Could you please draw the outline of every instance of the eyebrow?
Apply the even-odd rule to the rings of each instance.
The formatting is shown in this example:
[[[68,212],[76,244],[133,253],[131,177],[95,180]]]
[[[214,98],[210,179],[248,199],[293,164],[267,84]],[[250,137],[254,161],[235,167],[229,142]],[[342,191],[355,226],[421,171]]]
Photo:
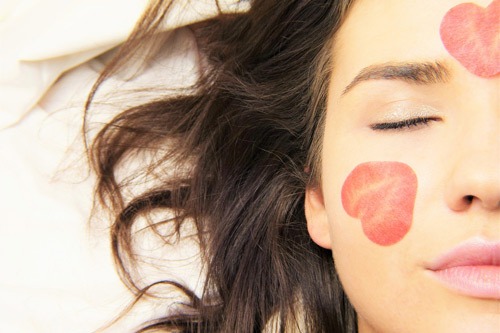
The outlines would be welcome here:
[[[399,80],[415,84],[423,84],[446,83],[450,77],[450,71],[443,63],[437,62],[425,62],[419,63],[415,62],[405,63],[389,63],[372,65],[363,69],[346,87],[342,93],[343,96],[361,82],[372,80]]]

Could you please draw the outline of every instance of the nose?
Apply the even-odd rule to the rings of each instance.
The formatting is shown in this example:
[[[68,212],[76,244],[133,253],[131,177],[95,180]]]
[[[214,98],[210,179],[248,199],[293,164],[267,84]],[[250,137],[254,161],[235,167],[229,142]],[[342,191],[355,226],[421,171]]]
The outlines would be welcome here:
[[[457,157],[451,172],[448,184],[446,190],[446,200],[449,207],[455,211],[462,211],[467,210],[473,207],[478,207],[487,210],[500,210],[500,135],[498,125],[492,129],[490,122],[489,131],[483,127],[483,131],[476,132],[474,137],[469,136],[465,139],[456,147]]]

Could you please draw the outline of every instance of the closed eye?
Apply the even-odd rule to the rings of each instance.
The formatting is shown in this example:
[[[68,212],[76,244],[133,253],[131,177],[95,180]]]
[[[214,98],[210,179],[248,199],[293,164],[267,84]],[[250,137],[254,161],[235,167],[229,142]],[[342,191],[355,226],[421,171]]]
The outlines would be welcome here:
[[[428,126],[430,122],[434,121],[438,121],[442,120],[438,117],[415,117],[417,118],[412,118],[394,122],[388,122],[378,123],[370,125],[370,129],[377,131],[403,130],[417,128],[423,126]]]

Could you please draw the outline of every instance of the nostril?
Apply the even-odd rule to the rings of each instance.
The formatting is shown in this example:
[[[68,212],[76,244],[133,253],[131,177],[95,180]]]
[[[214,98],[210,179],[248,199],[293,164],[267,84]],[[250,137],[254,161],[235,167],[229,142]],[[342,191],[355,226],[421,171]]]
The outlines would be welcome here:
[[[473,202],[474,198],[474,196],[472,195],[468,195],[464,197],[464,201],[465,201],[469,204],[471,204]]]

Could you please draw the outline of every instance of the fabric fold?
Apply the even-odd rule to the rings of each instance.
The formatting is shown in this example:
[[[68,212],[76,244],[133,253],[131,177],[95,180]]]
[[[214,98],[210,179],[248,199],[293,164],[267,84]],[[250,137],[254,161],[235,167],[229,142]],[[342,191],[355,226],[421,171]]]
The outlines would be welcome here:
[[[27,114],[62,73],[102,54],[116,47],[126,39],[149,2],[148,0],[129,0],[125,2],[118,0],[22,0],[15,3],[7,2],[0,7],[0,43],[2,50],[0,54],[0,129],[12,126]],[[193,0],[189,1],[176,1],[161,30],[169,30],[210,18],[219,13],[215,0]],[[247,10],[249,5],[247,1],[226,0],[220,2],[221,11],[227,12]]]

